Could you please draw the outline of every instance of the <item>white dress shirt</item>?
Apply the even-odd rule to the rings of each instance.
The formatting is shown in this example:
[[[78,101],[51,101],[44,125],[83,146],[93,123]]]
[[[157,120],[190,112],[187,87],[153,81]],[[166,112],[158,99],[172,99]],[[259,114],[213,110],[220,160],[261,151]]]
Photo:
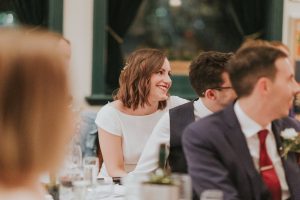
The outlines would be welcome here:
[[[277,150],[276,143],[271,127],[271,123],[266,127],[262,127],[252,119],[244,112],[240,106],[238,100],[234,106],[234,111],[240,124],[242,131],[245,136],[248,148],[252,157],[255,167],[259,172],[259,158],[260,152],[258,132],[263,129],[267,129],[269,132],[266,139],[266,144],[267,152],[272,162],[275,169],[277,175],[279,179],[282,191],[282,199],[288,199],[290,195],[281,159],[279,155]]]
[[[163,143],[167,144],[167,148],[169,149],[170,145],[170,119],[169,112],[168,112],[164,114],[155,127],[151,135],[148,140],[139,160],[136,167],[134,171],[130,173],[134,175],[138,174],[140,175],[144,175],[153,171],[157,168],[158,164],[158,157],[159,145]],[[199,99],[193,103],[194,109],[195,120],[197,120],[213,113],[205,107],[201,99]]]

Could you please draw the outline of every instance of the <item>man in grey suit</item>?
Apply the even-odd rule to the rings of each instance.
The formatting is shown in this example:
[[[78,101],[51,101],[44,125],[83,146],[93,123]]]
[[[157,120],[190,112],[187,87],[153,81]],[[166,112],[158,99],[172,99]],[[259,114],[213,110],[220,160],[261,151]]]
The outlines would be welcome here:
[[[286,54],[279,50],[271,47],[250,47],[238,50],[230,62],[228,70],[232,84],[238,96],[238,100],[223,110],[191,124],[185,130],[183,136],[183,146],[188,165],[188,171],[191,176],[194,190],[200,196],[203,191],[209,189],[218,189],[223,191],[225,200],[241,199],[245,200],[290,199],[300,199],[300,171],[297,161],[297,153],[290,152],[286,158],[281,158],[282,142],[280,135],[283,130],[290,128],[300,131],[300,123],[287,117],[295,95],[299,91],[299,87],[294,77],[294,69]]]

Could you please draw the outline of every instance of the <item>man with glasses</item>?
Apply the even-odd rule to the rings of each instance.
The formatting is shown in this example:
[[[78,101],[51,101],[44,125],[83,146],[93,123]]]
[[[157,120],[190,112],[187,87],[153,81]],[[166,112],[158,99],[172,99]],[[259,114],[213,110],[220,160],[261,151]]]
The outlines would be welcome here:
[[[233,89],[232,89],[228,74],[225,68],[225,66],[232,55],[231,53],[224,53],[209,51],[211,52],[202,52],[194,59],[190,65],[189,78],[192,86],[199,98],[193,101],[174,108],[172,109],[162,117],[154,129],[144,149],[136,167],[132,174],[146,174],[153,171],[157,168],[158,160],[158,156],[159,144],[166,143],[170,150],[169,158],[168,159],[172,172],[186,173],[187,171],[186,162],[181,145],[181,136],[184,129],[187,125],[198,119],[220,110],[233,101],[237,97]]]
[[[200,196],[203,191],[214,189],[221,190],[224,195],[223,200],[261,200],[300,199],[300,172],[297,160],[298,153],[290,151],[285,157],[282,152],[289,151],[283,145],[283,133],[296,134],[300,131],[300,124],[297,120],[287,117],[295,95],[300,92],[300,88],[295,79],[295,70],[287,54],[273,47],[261,46],[253,46],[239,49],[228,65],[228,70],[232,84],[238,96],[238,100],[221,111],[213,114],[187,126],[182,137],[182,143],[188,165],[188,171],[192,179],[194,191]]]

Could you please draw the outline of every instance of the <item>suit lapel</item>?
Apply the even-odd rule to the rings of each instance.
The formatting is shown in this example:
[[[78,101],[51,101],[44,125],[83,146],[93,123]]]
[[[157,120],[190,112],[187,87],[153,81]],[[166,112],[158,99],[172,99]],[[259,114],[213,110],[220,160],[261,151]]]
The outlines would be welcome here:
[[[268,191],[266,187],[263,183],[261,178],[255,167],[247,145],[246,139],[242,131],[239,123],[233,109],[233,105],[231,105],[224,110],[224,120],[228,125],[229,127],[228,132],[229,133],[224,136],[227,138],[235,152],[240,162],[243,166],[243,168],[247,174],[252,186],[253,192],[254,196],[255,194],[255,199],[261,199],[262,197],[261,195],[265,196],[269,195]]]
[[[280,136],[281,129],[282,129],[280,124],[279,121],[275,121],[273,122],[272,123],[272,129],[276,143],[278,153],[279,153],[280,156],[282,152],[282,142]]]
[[[294,153],[289,153],[287,157],[288,158],[281,158],[283,166],[285,173],[286,180],[291,194],[291,198],[294,199],[300,199],[300,193],[299,189],[300,185],[299,174],[299,167],[297,163],[296,156]],[[272,124],[272,131],[273,131],[277,146],[278,153],[281,154],[282,144],[282,142],[280,136],[280,132],[286,128],[288,128],[282,125],[279,120],[278,121],[274,121]]]

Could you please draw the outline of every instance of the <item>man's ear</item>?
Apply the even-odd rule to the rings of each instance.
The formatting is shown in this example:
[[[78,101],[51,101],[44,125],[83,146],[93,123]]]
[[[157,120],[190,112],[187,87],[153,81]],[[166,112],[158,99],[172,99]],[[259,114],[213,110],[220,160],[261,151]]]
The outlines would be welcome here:
[[[257,89],[261,95],[264,94],[268,93],[270,91],[271,87],[271,80],[265,77],[263,77],[259,79],[256,84],[254,89]]]
[[[216,95],[214,90],[212,89],[207,89],[205,92],[205,96],[207,99],[214,100],[216,99]]]

